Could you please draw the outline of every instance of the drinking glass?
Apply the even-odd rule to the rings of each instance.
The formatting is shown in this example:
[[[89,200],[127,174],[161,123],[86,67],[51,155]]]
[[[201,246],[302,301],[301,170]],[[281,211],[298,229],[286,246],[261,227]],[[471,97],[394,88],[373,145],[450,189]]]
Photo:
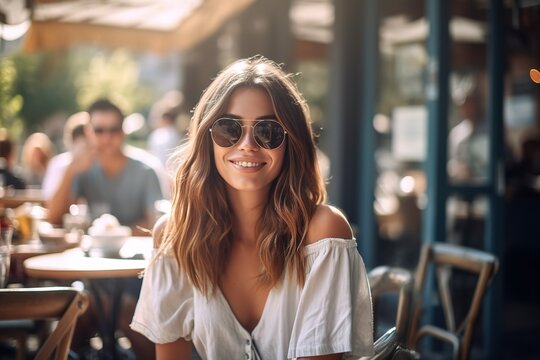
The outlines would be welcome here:
[[[10,255],[11,241],[13,230],[12,228],[1,228],[0,233],[0,288],[4,288],[7,284],[8,279],[9,275],[10,263]]]

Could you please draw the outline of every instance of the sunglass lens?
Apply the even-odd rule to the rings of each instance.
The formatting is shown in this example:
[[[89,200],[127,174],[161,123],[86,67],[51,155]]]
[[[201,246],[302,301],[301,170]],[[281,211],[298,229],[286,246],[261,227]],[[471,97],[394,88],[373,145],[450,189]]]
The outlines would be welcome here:
[[[94,129],[94,133],[98,135],[101,135],[106,133],[111,134],[119,134],[122,130],[122,128],[118,126],[116,127],[95,127]]]
[[[216,144],[222,147],[228,147],[232,146],[238,142],[242,134],[242,129],[240,125],[237,121],[230,119],[219,119],[213,124],[212,129],[212,137]]]
[[[268,121],[264,120],[257,123],[256,124],[253,129],[256,142],[262,147],[268,149],[274,149],[280,146],[284,140],[285,134],[284,128],[276,121]]]

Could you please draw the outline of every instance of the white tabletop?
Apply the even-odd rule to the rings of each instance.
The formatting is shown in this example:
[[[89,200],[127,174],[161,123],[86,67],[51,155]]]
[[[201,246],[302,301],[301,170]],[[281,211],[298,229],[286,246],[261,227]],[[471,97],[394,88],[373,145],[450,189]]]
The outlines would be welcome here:
[[[131,237],[126,243],[121,251],[121,255],[132,256],[136,254],[145,254],[145,259],[134,259],[89,257],[85,255],[84,251],[79,248],[72,249],[59,253],[36,256],[28,259],[24,261],[24,267],[27,274],[31,277],[53,279],[65,279],[69,280],[82,279],[91,279],[121,277],[136,277],[144,270],[148,262],[149,255],[152,247],[152,239],[149,237]]]

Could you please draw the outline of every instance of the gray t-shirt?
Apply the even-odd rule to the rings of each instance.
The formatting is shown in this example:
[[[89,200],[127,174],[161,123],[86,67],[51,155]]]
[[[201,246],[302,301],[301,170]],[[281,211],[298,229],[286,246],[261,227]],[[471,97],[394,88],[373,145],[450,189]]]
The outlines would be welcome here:
[[[76,176],[73,183],[72,194],[78,198],[82,197],[87,200],[91,218],[95,219],[104,213],[109,213],[115,216],[122,225],[131,226],[143,220],[147,211],[154,211],[154,202],[163,198],[159,180],[154,170],[140,161],[128,157],[128,160],[122,172],[114,177],[109,177],[105,175],[100,164],[96,161],[89,170]]]

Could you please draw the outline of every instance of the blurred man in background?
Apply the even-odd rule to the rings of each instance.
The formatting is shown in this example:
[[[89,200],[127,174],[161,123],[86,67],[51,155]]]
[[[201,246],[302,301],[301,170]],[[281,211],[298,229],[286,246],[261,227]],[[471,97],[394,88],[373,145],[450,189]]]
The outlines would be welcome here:
[[[124,151],[125,135],[122,128],[124,116],[121,110],[108,100],[98,100],[88,110],[90,124],[86,128],[87,147],[79,152],[73,153],[72,160],[68,165],[57,189],[47,203],[49,221],[57,224],[61,223],[63,215],[67,213],[70,205],[82,199],[86,201],[92,220],[104,214],[110,214],[117,218],[121,225],[130,226],[134,235],[148,235],[143,229],[151,229],[156,219],[155,203],[164,197],[157,174],[152,168],[139,159],[132,157]],[[119,328],[130,340],[138,359],[153,359],[153,346],[148,340],[131,330],[129,326],[141,285],[140,279],[125,279],[125,289],[118,321]],[[91,314],[95,307],[91,307],[78,326],[74,339],[74,346],[84,346],[86,340],[93,335],[96,325],[91,323],[98,315]]]

